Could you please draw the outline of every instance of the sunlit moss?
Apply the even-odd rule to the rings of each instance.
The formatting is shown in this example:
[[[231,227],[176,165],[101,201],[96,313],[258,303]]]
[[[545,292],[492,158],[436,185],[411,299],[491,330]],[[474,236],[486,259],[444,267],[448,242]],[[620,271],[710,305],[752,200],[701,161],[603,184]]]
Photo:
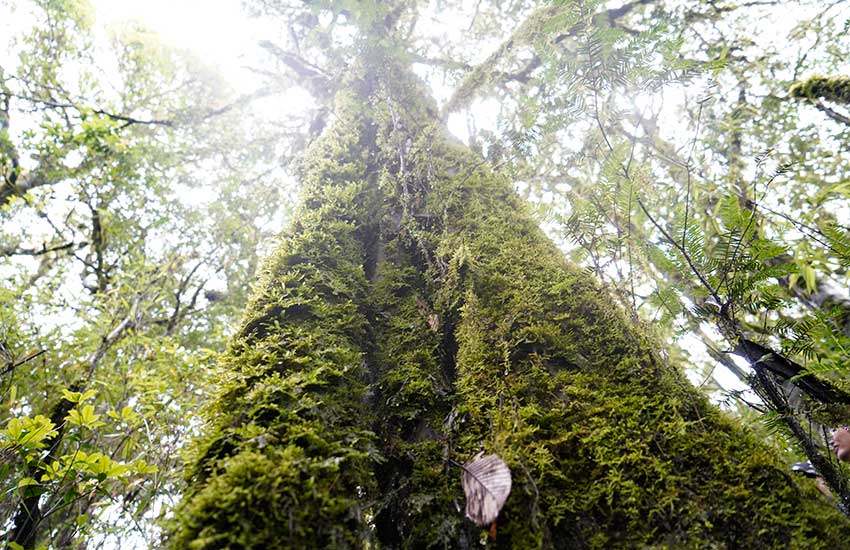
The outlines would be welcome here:
[[[845,77],[841,76],[837,77],[811,76],[809,79],[793,84],[789,90],[791,96],[797,98],[816,100],[821,98],[838,103],[850,103],[850,77]]]

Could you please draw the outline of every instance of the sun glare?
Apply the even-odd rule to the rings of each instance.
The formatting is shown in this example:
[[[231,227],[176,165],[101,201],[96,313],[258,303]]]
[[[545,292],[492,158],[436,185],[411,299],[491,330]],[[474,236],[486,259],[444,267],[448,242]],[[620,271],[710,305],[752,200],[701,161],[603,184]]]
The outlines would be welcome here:
[[[259,53],[257,43],[264,35],[266,25],[260,20],[249,19],[242,11],[240,2],[233,0],[216,0],[212,2],[200,0],[149,0],[145,2],[130,0],[94,0],[93,4],[98,25],[104,28],[130,21],[137,21],[157,34],[165,45],[191,51],[205,62],[221,71],[227,80],[238,93],[252,92],[256,84],[244,67],[254,65]]]

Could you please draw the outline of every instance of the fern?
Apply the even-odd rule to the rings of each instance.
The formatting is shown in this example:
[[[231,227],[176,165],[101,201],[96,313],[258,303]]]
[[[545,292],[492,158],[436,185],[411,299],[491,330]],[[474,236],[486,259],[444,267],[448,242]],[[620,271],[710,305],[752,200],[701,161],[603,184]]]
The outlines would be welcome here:
[[[839,260],[846,264],[850,264],[850,229],[839,225],[832,221],[827,221],[820,224],[819,228],[831,251],[838,256]]]

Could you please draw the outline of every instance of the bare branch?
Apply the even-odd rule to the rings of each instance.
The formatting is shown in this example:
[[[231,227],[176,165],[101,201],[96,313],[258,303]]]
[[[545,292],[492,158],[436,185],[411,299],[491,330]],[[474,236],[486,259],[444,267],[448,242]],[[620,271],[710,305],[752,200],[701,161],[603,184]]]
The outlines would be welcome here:
[[[39,256],[55,252],[69,249],[75,247],[79,248],[88,245],[88,242],[84,241],[78,243],[70,242],[59,244],[54,244],[49,246],[46,242],[39,248],[27,248],[5,247],[0,247],[0,256]]]
[[[822,102],[822,101],[818,100],[813,102],[813,105],[819,110],[825,114],[834,121],[850,126],[850,119],[827,106]]]
[[[8,365],[0,372],[0,376],[6,375],[11,372],[18,367],[34,359],[47,352],[46,348],[41,350],[34,352],[30,354],[26,357],[18,361],[13,362]]]

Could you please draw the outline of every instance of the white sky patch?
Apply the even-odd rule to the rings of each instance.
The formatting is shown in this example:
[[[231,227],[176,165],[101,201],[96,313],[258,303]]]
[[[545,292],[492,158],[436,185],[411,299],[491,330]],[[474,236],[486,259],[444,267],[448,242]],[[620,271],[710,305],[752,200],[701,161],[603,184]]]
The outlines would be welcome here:
[[[475,127],[474,130],[479,131],[484,130],[496,133],[498,132],[498,117],[501,107],[498,100],[492,97],[474,101],[468,110],[463,110],[451,113],[448,118],[447,125],[450,132],[456,137],[468,144],[473,130],[472,123]]]
[[[273,18],[250,17],[245,14],[240,0],[149,0],[142,2],[135,0],[91,0],[98,26],[103,30],[131,21],[139,22],[156,34],[164,45],[192,52],[205,63],[218,70],[237,95],[248,95],[262,87],[265,81],[249,69],[267,67],[269,63],[268,55],[258,46],[261,40],[273,39],[280,33],[280,23]],[[252,109],[270,119],[279,119],[289,113],[298,113],[309,109],[315,102],[304,90],[291,88],[282,93],[252,103]]]
[[[250,63],[256,57],[257,43],[261,37],[265,26],[262,21],[247,18],[241,10],[241,3],[237,0],[148,0],[141,2],[134,0],[93,0],[98,24],[106,27],[128,21],[138,21],[159,35],[164,44],[196,53],[206,62],[222,71],[231,85],[240,93],[250,92],[253,84],[243,66]]]
[[[685,335],[677,341],[677,345],[687,352],[694,364],[707,364],[715,366],[711,376],[725,391],[744,391],[749,389],[748,385],[726,367],[716,361],[708,354],[707,347],[701,339],[694,334],[690,333]],[[700,385],[705,379],[705,375],[692,369],[687,369],[686,374],[691,382],[696,385]],[[729,359],[747,373],[750,369],[749,365],[744,359],[733,354],[725,354]],[[711,331],[710,325],[704,325]]]

